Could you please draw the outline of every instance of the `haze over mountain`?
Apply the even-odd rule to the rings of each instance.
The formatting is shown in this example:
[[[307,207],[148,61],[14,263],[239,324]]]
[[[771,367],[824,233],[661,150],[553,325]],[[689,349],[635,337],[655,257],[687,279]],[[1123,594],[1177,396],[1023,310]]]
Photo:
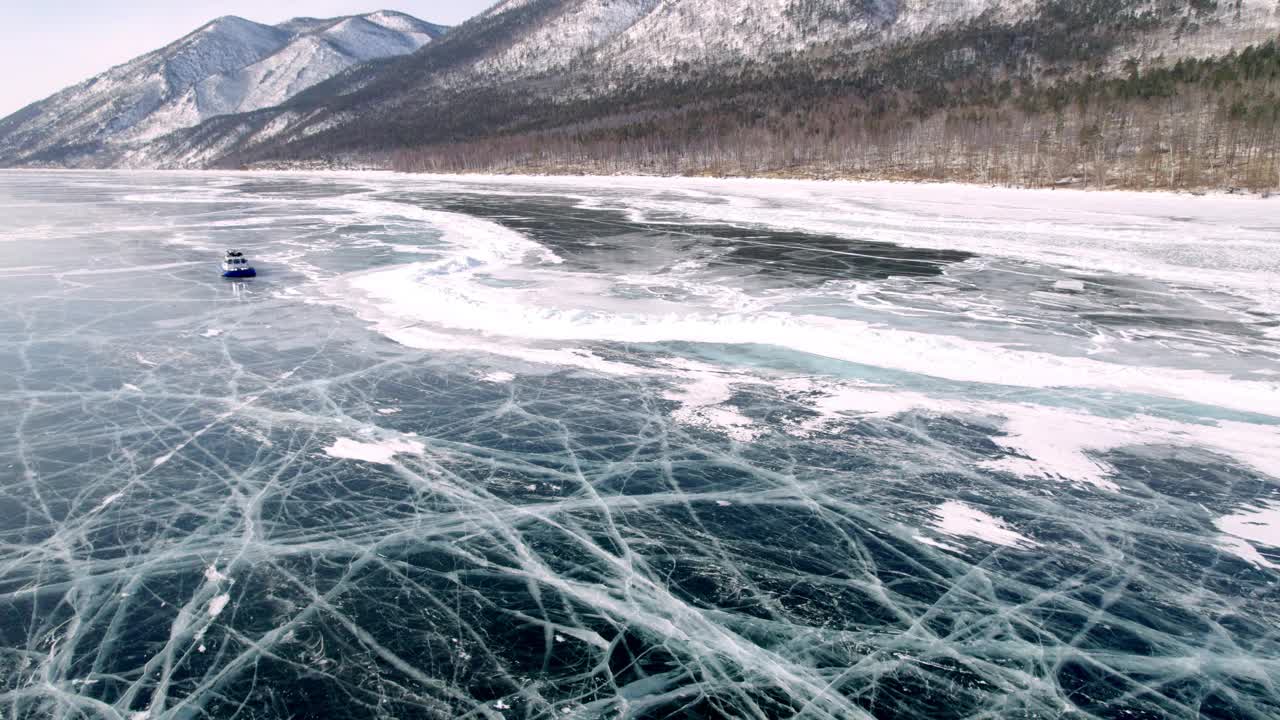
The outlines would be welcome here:
[[[0,155],[9,163],[70,163],[107,164],[129,149],[138,147],[153,139],[222,114],[250,111],[279,104],[305,89],[359,63],[410,53],[444,34],[446,28],[398,12],[382,11],[365,15],[323,19],[297,18],[272,27],[232,16],[218,18],[165,47],[118,66],[23,109],[0,122]]]
[[[418,51],[385,61],[354,66],[303,92],[238,90],[261,84],[251,72],[202,84],[169,112],[182,120],[131,124],[131,146],[78,148],[65,142],[37,155],[15,155],[13,135],[0,122],[0,163],[193,167],[309,164],[378,166],[418,170],[866,175],[1034,184],[1091,182],[1141,187],[1186,187],[1219,184],[1280,185],[1275,167],[1280,123],[1280,59],[1276,49],[1280,4],[1267,0],[506,0]],[[220,103],[222,86],[237,90]]]

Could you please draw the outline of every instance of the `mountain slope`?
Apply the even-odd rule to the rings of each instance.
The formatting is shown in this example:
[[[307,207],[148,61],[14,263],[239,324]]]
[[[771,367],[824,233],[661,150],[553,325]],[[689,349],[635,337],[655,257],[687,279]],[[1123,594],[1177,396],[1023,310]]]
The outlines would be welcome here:
[[[773,0],[751,4],[716,2],[696,4],[674,0],[663,0],[648,16],[621,34],[600,59],[615,66],[670,68],[683,63],[727,62],[767,57],[834,41],[871,48],[935,30],[987,13],[1013,19],[1033,4],[1024,0],[850,0],[846,2],[815,2],[811,0]]]
[[[1269,0],[721,0],[509,0],[454,31],[446,40],[406,57],[336,77],[278,108],[226,118],[164,138],[144,160],[174,166],[312,162],[379,164],[407,170],[712,173],[903,177],[1044,185],[1081,183],[1131,187],[1280,186],[1280,8]]]
[[[445,29],[399,13],[383,11],[367,15],[328,19],[296,19],[273,27],[234,17],[219,18],[160,50],[149,53],[58,93],[0,121],[0,164],[89,162],[98,165],[113,161],[122,150],[222,114],[247,111],[278,104],[307,88],[357,64],[379,58],[410,53],[443,34]]]
[[[524,111],[488,100],[510,88],[536,106],[549,93],[558,98],[605,97],[672,72],[707,71],[743,61],[764,62],[779,54],[807,48],[835,38],[869,48],[928,31],[932,26],[1007,8],[1021,8],[1032,0],[743,0],[505,0],[455,30],[437,45],[393,63],[343,75],[268,113],[229,119],[192,133],[179,133],[162,141],[154,156],[168,164],[200,164],[213,159],[208,139],[216,135],[219,152],[229,147],[296,142],[348,125],[378,124],[373,136],[394,135],[394,143],[493,128],[504,117],[518,122]]]
[[[312,29],[298,36],[271,56],[233,72],[217,74],[204,79],[190,90],[191,97],[179,102],[190,102],[198,110],[201,120],[218,115],[255,110],[280,104],[300,92],[354,65],[380,58],[409,54],[442,34],[440,30],[413,18],[383,12],[372,16],[344,18]]]
[[[236,69],[261,60],[277,50],[290,37],[288,32],[233,17],[217,19],[164,48],[140,57],[56,94],[0,121],[0,155],[12,157],[22,154],[36,154],[59,142],[92,145],[109,136],[127,133],[162,107],[166,99],[184,91],[197,81],[211,75]]]
[[[416,52],[353,65],[303,90],[257,70],[258,61],[191,87],[188,113],[215,117],[109,154],[92,155],[92,162],[154,167],[226,167],[312,163],[378,165],[411,170],[788,174],[954,179],[1039,185],[1084,182],[1142,187],[1201,187],[1207,184],[1280,185],[1280,7],[1272,0],[506,0]],[[320,38],[335,25],[300,18],[275,29],[308,37],[270,59],[304,77],[307,68],[324,66],[343,38]],[[351,22],[334,34],[361,37],[367,26]],[[28,122],[23,114],[4,122]]]

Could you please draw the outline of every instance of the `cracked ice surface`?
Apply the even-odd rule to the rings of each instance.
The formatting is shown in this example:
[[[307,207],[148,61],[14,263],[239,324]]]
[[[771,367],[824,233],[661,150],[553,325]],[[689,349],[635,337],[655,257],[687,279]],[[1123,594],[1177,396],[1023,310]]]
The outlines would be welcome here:
[[[1253,199],[1017,192],[940,187],[624,179],[432,178],[369,174],[0,173],[0,711],[13,718],[1089,717],[1274,717],[1280,714],[1280,441],[1279,229],[1275,203]],[[223,282],[214,271],[224,248],[244,248],[261,272],[252,282]]]

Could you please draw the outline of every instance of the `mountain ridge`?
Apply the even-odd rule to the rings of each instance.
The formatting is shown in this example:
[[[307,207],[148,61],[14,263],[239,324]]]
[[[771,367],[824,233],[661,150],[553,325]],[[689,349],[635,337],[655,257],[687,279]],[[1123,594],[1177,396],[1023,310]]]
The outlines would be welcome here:
[[[409,53],[442,36],[447,29],[395,11],[382,10],[365,14],[322,19],[293,19],[276,26],[260,24],[235,15],[220,16],[158,50],[143,54],[23,108],[0,121],[0,158],[7,164],[47,160],[75,164],[76,160],[110,163],[133,147],[223,113],[248,111],[281,103],[292,95],[351,66],[390,55]]]

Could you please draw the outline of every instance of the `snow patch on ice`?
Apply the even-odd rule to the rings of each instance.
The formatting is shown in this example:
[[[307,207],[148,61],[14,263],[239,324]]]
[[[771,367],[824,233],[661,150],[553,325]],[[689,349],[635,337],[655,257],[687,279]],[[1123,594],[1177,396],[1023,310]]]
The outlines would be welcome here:
[[[1029,405],[998,405],[986,408],[1004,418],[1004,435],[993,438],[1002,448],[1026,457],[1009,457],[983,462],[984,467],[1025,476],[1080,481],[1111,490],[1119,489],[1108,477],[1112,471],[1109,465],[1089,455],[1111,450],[1141,445],[1198,446],[1230,456],[1264,474],[1280,479],[1280,426],[1224,421],[1208,424],[1183,423],[1142,415],[1125,418],[1113,418]]]
[[[328,455],[335,458],[356,460],[379,464],[394,464],[396,455],[403,454],[421,456],[425,451],[425,445],[419,441],[408,439],[394,439],[377,442],[362,442],[347,438],[339,438],[323,451]]]
[[[1234,555],[1257,567],[1280,570],[1280,564],[1273,563],[1264,556],[1251,544],[1247,540],[1227,535],[1219,537],[1218,546],[1221,550]]]
[[[949,552],[958,553],[964,552],[963,549],[923,535],[914,535],[913,538],[917,542]]]
[[[726,404],[733,395],[734,375],[710,371],[684,370],[685,384],[662,395],[666,399],[679,403],[679,407],[671,415],[676,422],[693,427],[708,428],[722,433],[739,442],[752,442],[765,433],[752,419],[746,416],[735,406]]]
[[[917,392],[903,391],[886,386],[863,383],[825,381],[811,378],[794,378],[777,382],[776,386],[793,400],[816,414],[816,416],[792,423],[789,434],[804,437],[826,430],[834,423],[856,417],[888,418],[918,409],[926,408],[941,410],[946,402]]]
[[[210,602],[208,609],[208,615],[215,618],[219,616],[224,610],[230,601],[230,596],[227,592],[213,598]]]
[[[1010,406],[1001,412],[1006,416],[1003,436],[995,438],[995,442],[1008,451],[1020,453],[1026,457],[1007,457],[981,463],[990,469],[1023,476],[1084,482],[1113,491],[1120,489],[1107,478],[1111,470],[1109,466],[1090,457],[1087,452],[1122,446],[1137,439],[1139,433],[1122,433],[1108,427],[1108,421],[1089,416],[1050,412],[1031,407]]]
[[[1280,548],[1280,502],[1218,519],[1214,522],[1223,532],[1259,543]]]
[[[92,512],[95,513],[102,511],[118,500],[123,497],[124,493],[122,492],[117,492],[106,497],[94,508]]]
[[[1007,522],[959,501],[947,501],[932,511],[935,519],[931,526],[935,530],[947,535],[975,538],[994,544],[1008,547],[1033,546],[1037,544],[1010,527]]]
[[[1264,545],[1275,548],[1280,548],[1280,503],[1273,503],[1246,510],[1236,514],[1219,518],[1214,521],[1215,526],[1224,534],[1219,543],[1220,547],[1259,567],[1274,569],[1280,569],[1280,565],[1272,562],[1262,555],[1253,545]]]

